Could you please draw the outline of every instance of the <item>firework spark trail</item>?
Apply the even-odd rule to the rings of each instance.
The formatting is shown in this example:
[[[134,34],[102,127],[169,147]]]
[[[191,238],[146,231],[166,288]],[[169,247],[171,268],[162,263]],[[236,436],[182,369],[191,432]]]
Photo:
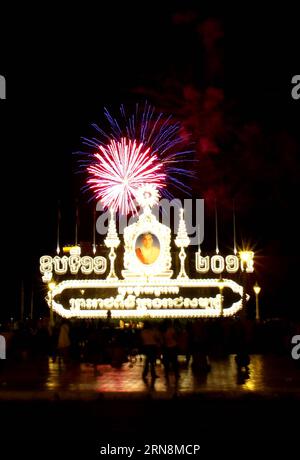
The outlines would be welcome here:
[[[167,183],[173,188],[189,194],[190,188],[185,178],[193,176],[194,172],[183,167],[183,162],[195,161],[192,156],[193,150],[186,150],[186,141],[180,133],[181,123],[173,121],[171,116],[166,116],[162,113],[155,113],[155,108],[146,102],[143,106],[136,104],[134,112],[128,115],[123,104],[120,108],[121,116],[119,120],[111,115],[107,108],[104,109],[104,114],[109,126],[105,131],[96,124],[92,125],[100,137],[83,138],[83,144],[91,148],[91,152],[77,152],[85,157],[80,160],[81,167],[90,174],[85,189],[92,189],[97,199],[101,199],[104,206],[110,207],[123,213],[136,212],[136,208],[133,202],[135,193],[138,186],[148,183],[156,185],[162,196],[169,199],[173,197],[172,193],[166,187]],[[125,171],[132,182],[130,186],[126,183]]]
[[[94,154],[94,163],[87,168],[90,177],[87,182],[95,193],[96,197],[102,200],[105,207],[111,208],[115,211],[119,211],[123,214],[127,214],[130,212],[137,212],[136,207],[134,202],[138,188],[147,183],[152,184],[159,190],[165,186],[165,174],[163,171],[163,165],[159,160],[157,155],[150,155],[150,147],[145,149],[142,143],[137,145],[136,141],[127,140],[126,138],[122,138],[120,143],[113,140],[107,147],[99,146],[100,153]]]

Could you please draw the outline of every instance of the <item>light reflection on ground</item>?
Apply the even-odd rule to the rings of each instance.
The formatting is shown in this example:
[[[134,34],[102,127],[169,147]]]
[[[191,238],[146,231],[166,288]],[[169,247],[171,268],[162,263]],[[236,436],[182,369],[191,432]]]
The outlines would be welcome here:
[[[62,390],[78,392],[115,393],[142,393],[150,389],[159,392],[166,392],[175,387],[175,379],[171,374],[168,386],[164,377],[163,366],[159,363],[157,367],[157,373],[159,377],[152,386],[150,376],[147,385],[141,378],[143,363],[140,359],[132,366],[126,362],[120,369],[116,369],[107,364],[103,365],[98,365],[96,369],[91,365],[87,364],[60,366],[51,360],[38,370],[28,363],[24,363],[16,370],[12,369],[2,376],[1,380],[5,379],[5,383],[2,389],[16,388],[48,390]],[[300,376],[296,369],[295,363],[287,357],[252,355],[248,373],[238,373],[233,354],[225,358],[211,360],[211,370],[206,374],[194,375],[190,366],[186,367],[182,361],[181,366],[180,379],[176,388],[180,393],[217,392],[274,392],[287,390],[295,392],[300,390]]]
[[[0,375],[0,386],[1,390],[34,391],[65,391],[77,394],[86,392],[106,394],[110,393],[121,394],[143,394],[152,391],[158,394],[166,394],[176,391],[183,394],[218,392],[240,395],[244,393],[263,393],[272,395],[281,392],[300,394],[300,373],[297,368],[296,363],[287,356],[272,356],[252,355],[248,373],[238,373],[233,354],[228,357],[210,360],[211,366],[210,372],[194,375],[191,366],[185,366],[182,356],[179,382],[177,386],[172,374],[168,385],[165,379],[162,364],[158,363],[156,372],[159,377],[153,384],[149,376],[147,384],[141,378],[143,363],[139,358],[133,365],[126,363],[119,369],[114,368],[107,364],[94,367],[88,364],[61,366],[50,359],[41,363],[23,362],[7,368]]]

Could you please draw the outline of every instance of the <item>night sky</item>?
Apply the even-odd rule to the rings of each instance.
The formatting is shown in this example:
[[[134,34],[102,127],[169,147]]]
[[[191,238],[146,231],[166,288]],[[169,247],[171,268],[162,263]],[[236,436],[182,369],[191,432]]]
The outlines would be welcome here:
[[[14,316],[18,310],[21,280],[25,281],[25,302],[28,311],[32,283],[40,306],[43,293],[38,270],[38,258],[45,253],[53,254],[56,246],[56,225],[57,203],[61,203],[63,243],[70,243],[74,238],[75,204],[78,199],[81,219],[80,239],[89,240],[92,233],[92,206],[81,192],[84,178],[76,173],[76,158],[72,153],[82,148],[80,137],[94,134],[90,123],[102,123],[104,105],[115,112],[121,103],[128,104],[148,100],[161,110],[181,121],[195,143],[196,177],[191,183],[194,197],[205,198],[206,218],[203,250],[209,252],[214,249],[213,219],[214,201],[218,202],[220,229],[220,248],[225,254],[231,242],[232,202],[236,205],[238,242],[250,241],[259,256],[256,277],[262,286],[262,307],[269,316],[300,316],[296,290],[298,276],[296,256],[298,237],[299,129],[300,101],[291,98],[291,78],[299,72],[299,36],[296,13],[286,4],[284,11],[272,4],[272,14],[264,13],[253,3],[236,10],[217,10],[208,2],[154,2],[97,8],[72,6],[70,11],[44,7],[38,13],[26,5],[23,11],[4,13],[1,22],[6,24],[1,28],[0,73],[7,79],[7,99],[0,102],[0,140],[1,144],[3,257],[2,262],[7,278],[2,288],[4,299],[0,316]]]

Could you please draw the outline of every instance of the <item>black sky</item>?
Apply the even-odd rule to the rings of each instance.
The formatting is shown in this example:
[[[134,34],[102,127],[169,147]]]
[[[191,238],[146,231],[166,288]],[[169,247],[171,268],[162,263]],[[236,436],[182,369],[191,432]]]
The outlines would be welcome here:
[[[7,271],[8,298],[3,310],[10,311],[17,309],[20,280],[25,279],[28,300],[32,277],[38,290],[38,259],[41,254],[53,252],[55,247],[55,225],[57,202],[61,200],[65,242],[72,240],[75,199],[79,200],[83,215],[91,210],[80,190],[82,179],[75,174],[76,162],[72,153],[81,148],[80,137],[91,134],[90,123],[102,121],[103,106],[117,108],[119,104],[147,98],[166,111],[187,116],[190,102],[183,99],[191,87],[201,98],[208,88],[220,88],[225,96],[220,109],[224,127],[215,140],[221,152],[207,159],[200,155],[199,187],[194,196],[210,196],[212,190],[224,190],[224,204],[218,195],[226,235],[229,219],[228,201],[234,198],[240,201],[239,226],[240,236],[256,243],[262,258],[261,280],[266,286],[265,303],[271,303],[277,313],[295,312],[294,291],[286,286],[298,277],[295,254],[298,235],[296,219],[298,208],[299,158],[299,126],[300,102],[291,99],[291,77],[299,72],[299,37],[296,14],[288,4],[264,13],[255,4],[226,10],[214,8],[210,2],[180,2],[153,2],[106,7],[71,7],[68,11],[53,7],[37,11],[27,5],[16,11],[9,11],[2,16],[0,70],[7,80],[7,101],[0,101],[0,116],[2,189],[2,210],[3,246],[13,263]],[[211,55],[203,42],[203,24],[210,20],[219,25],[222,32],[216,48]],[[215,63],[217,70],[207,71],[207,62]],[[207,249],[211,249],[208,234]],[[256,137],[252,148],[247,147]],[[197,110],[193,115],[193,121],[197,118]],[[209,176],[205,164],[211,168]]]

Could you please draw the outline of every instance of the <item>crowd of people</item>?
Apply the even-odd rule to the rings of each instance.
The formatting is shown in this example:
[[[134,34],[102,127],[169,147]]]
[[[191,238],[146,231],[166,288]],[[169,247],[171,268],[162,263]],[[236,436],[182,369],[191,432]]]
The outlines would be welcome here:
[[[145,356],[141,378],[147,383],[149,376],[153,382],[157,378],[156,369],[157,359],[162,362],[166,381],[173,373],[177,381],[180,376],[179,355],[183,356],[181,363],[185,366],[191,365],[193,372],[210,372],[209,356],[236,353],[237,365],[248,365],[250,361],[249,354],[254,353],[276,352],[285,353],[290,351],[290,338],[299,331],[299,324],[281,321],[266,322],[257,324],[253,321],[234,318],[219,320],[169,320],[120,323],[114,323],[109,319],[102,321],[89,320],[83,321],[77,320],[71,321],[59,319],[51,326],[47,317],[39,320],[4,324],[0,326],[0,334],[6,338],[7,356],[10,361],[21,360],[51,358],[60,365],[71,365],[82,362],[89,363],[94,366],[95,373],[99,373],[98,364],[108,364],[119,369],[126,362],[134,362],[136,358]]]

